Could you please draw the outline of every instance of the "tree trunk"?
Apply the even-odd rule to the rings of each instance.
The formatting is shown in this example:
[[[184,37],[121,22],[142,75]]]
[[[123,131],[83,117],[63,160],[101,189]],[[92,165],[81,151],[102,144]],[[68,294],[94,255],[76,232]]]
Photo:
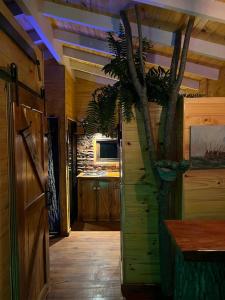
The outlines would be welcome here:
[[[173,160],[174,154],[174,150],[175,152],[173,141],[176,134],[174,131],[175,130],[174,125],[175,121],[176,107],[178,95],[178,92],[174,89],[172,89],[170,94],[169,101],[169,105],[167,113],[166,120],[164,136],[165,157],[168,160]]]
[[[156,167],[155,169],[154,163],[156,160],[156,153],[155,144],[153,138],[153,132],[152,127],[150,114],[149,107],[149,103],[147,97],[147,93],[144,88],[143,90],[143,94],[140,98],[141,108],[141,110],[143,117],[145,129],[145,133],[146,135],[149,159],[149,161],[156,178],[155,177],[156,181],[158,181],[158,177],[156,171]]]
[[[170,216],[169,206],[172,189],[172,182],[161,180],[161,184],[155,164],[157,158],[156,151],[156,146],[153,139],[153,134],[151,126],[151,121],[148,102],[144,70],[144,62],[142,58],[142,40],[141,19],[136,5],[136,13],[139,38],[139,42],[140,68],[142,80],[139,78],[134,60],[133,53],[132,34],[130,24],[125,11],[121,11],[121,17],[125,30],[127,46],[127,56],[130,75],[132,79],[134,88],[139,97],[141,112],[143,117],[147,144],[147,149],[149,157],[149,164],[153,172],[154,178],[157,184],[159,208],[159,227],[160,249],[160,263],[162,288],[164,295],[171,296],[173,292],[173,258],[170,241],[164,224],[164,220],[169,218]],[[176,109],[178,94],[183,77],[191,33],[195,19],[191,17],[188,22],[182,51],[180,60],[181,42],[182,33],[179,29],[176,33],[175,46],[171,66],[171,89],[167,109],[163,108],[161,121],[164,123],[160,125],[164,131],[164,138],[159,135],[159,141],[163,140],[163,145],[160,145],[164,150],[163,158],[169,161],[173,161],[174,149],[173,141],[175,134],[174,129]]]
[[[174,256],[172,246],[171,239],[167,231],[164,221],[171,218],[170,204],[171,202],[172,183],[170,182],[162,181],[158,196],[159,210],[159,241],[160,263],[160,269],[161,287],[163,296],[172,297],[174,290],[174,280],[173,276],[174,264]]]

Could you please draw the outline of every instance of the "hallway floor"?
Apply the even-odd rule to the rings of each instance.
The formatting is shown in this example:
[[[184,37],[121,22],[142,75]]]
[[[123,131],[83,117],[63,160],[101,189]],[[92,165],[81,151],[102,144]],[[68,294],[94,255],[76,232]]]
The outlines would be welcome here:
[[[158,296],[153,298],[146,294],[144,295],[139,289],[132,292],[124,299],[121,293],[120,270],[120,231],[72,231],[68,238],[55,238],[50,240],[50,291],[47,300],[96,300],[111,300],[130,299],[135,300],[150,299],[159,300]]]
[[[92,222],[88,221],[90,222],[75,222],[72,226],[72,231],[120,231],[120,222],[112,222],[114,221],[106,222],[107,221],[102,222],[98,221],[96,222]]]
[[[50,249],[50,269],[51,285],[50,292],[47,299],[50,300],[56,299],[77,300],[94,299],[92,300],[113,299],[118,300],[123,299],[120,290],[120,232],[116,231],[110,232],[112,231],[72,231],[68,238],[54,239]]]

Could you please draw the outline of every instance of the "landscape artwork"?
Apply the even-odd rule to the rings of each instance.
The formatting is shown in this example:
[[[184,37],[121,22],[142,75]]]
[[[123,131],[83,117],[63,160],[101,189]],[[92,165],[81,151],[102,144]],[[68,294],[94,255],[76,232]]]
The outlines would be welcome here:
[[[190,145],[190,151],[191,169],[200,169],[221,168],[225,168],[225,125],[201,125],[197,126],[191,126]]]

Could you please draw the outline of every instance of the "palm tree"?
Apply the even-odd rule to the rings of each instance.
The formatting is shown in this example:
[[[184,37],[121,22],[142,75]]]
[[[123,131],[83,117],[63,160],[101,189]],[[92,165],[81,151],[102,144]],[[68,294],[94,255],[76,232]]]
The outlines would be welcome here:
[[[189,17],[184,36],[184,41],[182,45],[182,30],[178,29],[175,33],[175,42],[170,69],[166,70],[161,67],[155,68],[150,68],[146,73],[146,53],[150,50],[151,46],[150,42],[143,38],[139,11],[137,6],[135,6],[138,31],[138,47],[134,47],[131,28],[126,11],[120,11],[122,23],[119,34],[109,33],[108,38],[109,45],[114,55],[111,60],[103,69],[105,73],[118,80],[113,86],[105,86],[95,91],[88,107],[88,114],[86,120],[86,129],[88,134],[99,132],[105,135],[114,135],[117,122],[117,111],[120,110],[124,121],[127,122],[131,121],[134,116],[133,111],[141,115],[143,121],[148,153],[148,167],[151,169],[153,181],[152,188],[157,190],[157,195],[159,207],[160,264],[162,288],[165,295],[171,295],[172,279],[172,259],[168,259],[168,256],[172,257],[171,246],[164,225],[164,220],[171,217],[168,204],[172,196],[173,188],[173,183],[179,175],[186,171],[189,165],[188,161],[175,161],[174,156],[175,151],[173,142],[176,135],[175,125],[177,114],[177,106],[178,100],[182,97],[179,93],[184,73],[191,34],[194,23],[194,17]],[[159,148],[154,141],[153,137],[151,116],[149,112],[149,102],[154,102],[162,106],[159,133]]]

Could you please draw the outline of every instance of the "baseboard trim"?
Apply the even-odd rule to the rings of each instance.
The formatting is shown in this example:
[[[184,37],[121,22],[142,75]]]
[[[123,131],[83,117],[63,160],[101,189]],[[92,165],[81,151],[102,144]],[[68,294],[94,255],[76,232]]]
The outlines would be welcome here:
[[[124,282],[121,286],[122,295],[125,297],[129,298],[129,296],[131,296],[135,299],[138,299],[143,295],[148,298],[145,299],[155,299],[159,300],[162,299],[161,290],[159,285],[147,284],[124,284]]]
[[[71,232],[71,227],[67,230],[69,231],[62,231],[60,234],[61,237],[69,237]]]

